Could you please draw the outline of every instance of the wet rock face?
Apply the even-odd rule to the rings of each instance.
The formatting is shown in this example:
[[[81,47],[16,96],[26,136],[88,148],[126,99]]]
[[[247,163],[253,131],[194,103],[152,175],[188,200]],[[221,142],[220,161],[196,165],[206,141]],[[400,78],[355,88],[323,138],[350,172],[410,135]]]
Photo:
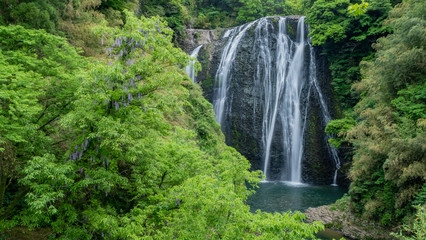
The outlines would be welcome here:
[[[322,124],[311,124],[319,121],[318,120],[319,115],[318,111],[320,108],[317,100],[317,96],[311,96],[310,107],[308,113],[308,117],[310,125],[309,131],[305,132],[306,149],[304,162],[305,162],[303,171],[306,182],[315,183],[329,183],[332,179],[334,174],[335,166],[330,157],[329,149],[324,147],[326,143],[325,128],[320,125]],[[338,106],[335,102],[335,100],[331,84],[332,79],[328,64],[327,58],[325,55],[321,55],[321,48],[315,48],[315,57],[317,65],[317,78],[319,86],[322,91],[323,97],[329,109],[332,118],[337,118],[336,109]],[[338,170],[337,181],[338,185],[345,186],[349,186],[350,182],[345,171],[351,163],[343,157],[343,153],[339,152],[339,156],[342,167]],[[321,122],[325,120],[320,118]]]
[[[200,51],[199,51],[197,59],[200,63],[202,67],[202,71],[198,72],[195,81],[196,82],[203,86],[205,96],[211,103],[213,98],[213,92],[212,92],[214,81],[214,72],[212,76],[212,69],[217,68],[217,55],[220,54],[216,52],[218,47],[219,49],[222,41],[220,38],[224,30],[214,30],[192,29],[185,29],[186,39],[179,45],[183,50],[189,54],[196,48],[201,45],[203,45]]]
[[[198,46],[201,45],[216,45],[217,42],[223,30],[214,30],[194,29],[185,29],[186,39],[180,44],[182,49],[186,52],[188,53],[190,52]]]
[[[256,64],[259,60],[259,48],[255,43],[255,24],[249,29],[242,38],[236,50],[235,60],[232,62],[231,81],[228,85],[227,104],[227,110],[223,120],[222,130],[226,138],[226,143],[235,148],[251,162],[253,170],[263,170],[265,149],[264,139],[262,129],[264,118],[265,98],[264,83],[256,75],[262,75],[264,70],[256,68]],[[324,133],[325,120],[320,111],[321,107],[318,99],[318,95],[310,92],[308,88],[303,88],[301,104],[306,107],[302,117],[307,119],[304,125],[303,141],[304,151],[302,158],[302,181],[307,183],[324,184],[332,184],[335,164],[330,154],[327,144],[327,139]],[[217,89],[215,77],[227,39],[223,37],[205,44],[198,55],[198,59],[202,66],[202,71],[198,75],[196,81],[201,85],[208,100],[213,103],[214,93]],[[270,149],[270,155],[269,180],[284,180],[289,172],[289,165],[285,158],[283,150],[283,124],[281,119],[278,115]],[[314,51],[317,64],[316,76],[322,92],[322,96],[333,116],[333,97],[330,84],[331,80],[325,57],[319,56],[318,51]],[[279,17],[270,17],[268,28],[263,34],[267,34],[271,53],[275,55],[278,36],[278,25]],[[297,26],[300,15],[287,17],[286,31],[292,42],[297,40]],[[305,62],[303,72],[305,76],[309,74],[310,51],[306,49],[304,58]],[[272,62],[271,69],[275,69],[277,62]],[[340,183],[343,177],[340,173],[338,183]]]

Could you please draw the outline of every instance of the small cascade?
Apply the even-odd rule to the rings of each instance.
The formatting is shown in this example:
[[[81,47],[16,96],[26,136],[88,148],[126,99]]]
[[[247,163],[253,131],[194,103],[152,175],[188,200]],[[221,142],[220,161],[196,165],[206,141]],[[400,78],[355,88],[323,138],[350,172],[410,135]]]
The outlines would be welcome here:
[[[193,58],[195,59],[190,61],[188,66],[185,69],[186,72],[189,77],[191,78],[194,83],[196,78],[194,65],[197,60],[197,57],[199,52],[203,45],[200,45],[193,50],[190,55],[191,58]]]
[[[252,131],[244,136],[257,136],[258,150],[262,163],[260,167],[266,177],[266,181],[278,180],[299,183],[303,183],[304,160],[309,157],[305,152],[305,146],[308,140],[304,138],[313,132],[308,118],[319,121],[323,130],[327,123],[332,119],[316,76],[317,74],[314,49],[307,38],[307,32],[303,17],[298,18],[297,22],[289,26],[289,20],[285,17],[267,17],[226,31],[223,37],[223,46],[215,77],[215,83],[213,91],[213,103],[217,121],[227,137],[237,138],[240,132],[235,129],[248,129]],[[336,150],[328,146],[328,156],[322,156],[323,160],[333,159],[335,168],[333,184],[336,184],[337,171],[340,167],[340,161]],[[322,134],[324,142],[329,139],[326,135]],[[317,108],[314,114],[311,108]],[[322,116],[313,116],[317,112]],[[315,100],[315,105],[309,102]],[[242,138],[245,142],[247,137]],[[239,128],[241,124],[245,126]]]
[[[225,101],[227,100],[228,88],[228,81],[231,76],[231,72],[236,53],[237,48],[241,39],[245,33],[256,21],[227,31],[224,36],[228,38],[222,54],[219,66],[215,77],[216,81],[216,90],[214,94],[215,98],[213,103],[216,116],[216,121],[222,126],[223,117],[225,109]]]
[[[311,44],[309,42],[310,56],[311,61],[310,64],[310,85],[314,87],[315,88],[314,90],[318,93],[320,105],[322,111],[321,111],[323,115],[323,124],[324,130],[327,125],[332,119],[329,112],[327,105],[325,101],[317,80],[316,75],[317,75],[316,70],[316,66],[314,54],[314,50]],[[329,152],[333,159],[335,164],[335,168],[332,185],[337,187],[337,173],[341,166],[340,160],[336,149],[330,146],[329,147],[328,141],[330,138],[330,136],[326,136],[327,143]]]

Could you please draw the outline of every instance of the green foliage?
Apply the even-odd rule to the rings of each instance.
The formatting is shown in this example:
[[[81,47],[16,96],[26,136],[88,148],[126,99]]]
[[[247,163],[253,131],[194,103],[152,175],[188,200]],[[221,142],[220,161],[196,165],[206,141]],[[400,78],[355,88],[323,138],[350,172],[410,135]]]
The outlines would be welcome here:
[[[126,1],[127,0],[104,0],[99,7],[101,9],[106,9],[110,8],[116,10],[123,11],[125,9]]]
[[[1,83],[2,93],[1,95],[2,109],[1,115],[2,119],[2,138],[7,139],[13,142],[22,142],[29,136],[19,130],[28,129],[35,129],[30,124],[48,125],[47,120],[46,111],[50,111],[53,115],[60,108],[67,107],[60,105],[73,94],[74,80],[69,74],[81,65],[81,59],[78,55],[75,50],[68,46],[65,39],[50,35],[43,31],[27,30],[19,26],[10,26],[8,27],[0,27],[0,43],[2,47],[0,48],[1,60]],[[58,88],[58,84],[65,84],[66,88],[62,86]]]
[[[207,238],[222,239],[288,239],[315,238],[314,233],[323,227],[319,223],[309,224],[303,223],[304,216],[300,213],[271,214],[258,212],[253,214],[245,203],[252,191],[247,189],[246,184],[253,186],[261,179],[261,172],[249,172],[250,165],[247,160],[232,148],[226,146],[219,125],[215,122],[211,105],[202,96],[200,87],[191,83],[182,68],[188,64],[189,56],[172,45],[172,32],[159,17],[137,19],[125,10],[126,24],[120,29],[103,26],[96,29],[96,33],[108,44],[109,59],[105,61],[92,61],[86,71],[69,73],[73,79],[78,79],[79,85],[72,98],[71,110],[60,122],[62,127],[56,130],[69,129],[67,149],[56,154],[45,152],[31,156],[23,164],[19,171],[21,176],[19,183],[25,191],[25,200],[19,212],[2,219],[2,228],[9,227],[17,224],[32,227],[50,227],[58,237],[65,239],[95,239],[99,238],[116,239],[203,239]],[[3,153],[7,152],[8,141],[3,143]],[[26,32],[32,32],[21,27],[13,27]],[[54,40],[59,39],[41,32]],[[39,114],[42,107],[33,111]],[[27,118],[36,118],[31,113]],[[30,84],[28,88],[36,87]]]
[[[418,59],[425,59],[425,53],[423,49],[426,44],[425,32],[426,26],[424,17],[425,11],[425,1],[411,1],[400,5],[391,12],[389,23],[394,29],[394,33],[380,39],[374,46],[377,50],[376,58],[371,62],[363,62],[363,80],[354,85],[354,90],[362,92],[362,98],[356,108],[360,122],[348,133],[349,138],[355,147],[355,154],[350,176],[352,180],[350,191],[355,210],[367,217],[379,220],[386,225],[395,224],[413,212],[412,204],[425,183],[426,166],[424,160],[426,141],[424,92],[425,80],[425,62]]]
[[[289,9],[290,9],[288,14],[297,15],[306,15],[307,9],[309,9],[310,8],[313,1],[309,0],[287,0],[285,2]]]
[[[81,68],[83,62],[75,50],[68,45],[65,39],[48,34],[43,31],[27,30],[19,26],[11,26],[7,27],[0,27],[0,43],[2,44],[3,66],[7,68],[13,68],[17,70],[11,71],[4,68],[4,82],[3,87],[9,88],[10,94],[5,93],[4,105],[4,109],[16,109],[16,111],[29,111],[29,116],[24,113],[14,113],[11,111],[4,112],[6,118],[17,122],[13,123],[8,121],[6,125],[12,126],[20,121],[12,116],[14,115],[18,118],[26,119],[31,122],[23,123],[19,123],[22,127],[27,128],[31,126],[31,123],[38,125],[35,129],[53,131],[48,128],[61,114],[69,109],[69,104],[77,85],[76,79],[72,76],[73,72]],[[13,73],[15,72],[25,74],[28,77],[22,77]],[[14,142],[18,142],[10,138],[6,138]],[[28,136],[28,134],[22,134],[22,136]],[[20,104],[19,101],[25,101]],[[5,125],[4,129],[8,129]]]
[[[190,23],[192,19],[191,12],[192,14],[192,9],[195,4],[193,0],[160,0],[162,1],[154,0],[141,0],[140,3],[140,11],[141,15],[148,17],[152,16],[156,16],[163,17],[167,22],[169,27],[173,29],[176,35],[174,40],[183,40],[185,35],[184,30],[186,25]]]
[[[85,56],[94,56],[98,57],[102,56],[104,47],[101,45],[101,41],[99,37],[95,36],[92,30],[94,27],[104,21],[107,21],[109,25],[114,26],[122,25],[122,17],[120,12],[101,4],[105,3],[107,2],[96,0],[77,0],[75,1],[69,1],[61,12],[61,19],[58,30],[64,33],[64,34],[73,46],[82,49]],[[121,6],[120,10],[125,6]]]
[[[405,224],[402,226],[402,230],[398,233],[391,233],[391,235],[398,238],[398,239],[407,240],[414,240],[425,239],[426,237],[426,207],[425,205],[419,206],[421,205],[417,206],[416,207],[417,212],[416,217],[412,224],[413,225]]]
[[[387,33],[389,29],[381,25],[387,16],[387,12],[391,9],[391,4],[389,0],[382,1],[376,0],[370,1],[371,4],[366,13],[355,18],[347,14],[346,8],[351,2],[348,0],[334,0],[332,1],[318,0],[313,5],[308,11],[307,20],[310,25],[312,40],[314,45],[321,45],[331,41],[337,43],[345,39],[359,42],[369,37],[377,37],[381,34]]]
[[[18,220],[12,216],[17,216],[17,206],[23,206],[21,200],[27,191],[17,179],[22,176],[22,170],[35,158],[45,155],[57,154],[66,142],[66,131],[58,127],[58,119],[69,111],[71,102],[79,80],[74,78],[74,74],[84,66],[84,62],[75,50],[68,45],[65,39],[51,35],[42,30],[31,30],[18,26],[11,25],[7,27],[0,26],[0,137],[0,215],[2,219],[2,228],[14,225]]]
[[[262,1],[258,0],[240,0],[241,4],[242,2],[242,7],[240,8],[238,12],[238,16],[237,20],[240,22],[248,22],[253,21],[261,17],[262,16],[261,12],[262,8],[258,6],[262,6]]]
[[[350,205],[350,201],[351,199],[349,195],[345,193],[342,197],[343,198],[338,199],[335,203],[330,206],[330,210],[333,211],[337,209],[338,210],[342,212],[347,211],[347,210]]]
[[[349,30],[350,18],[347,17],[346,12],[346,8],[349,4],[349,0],[337,0],[329,1],[323,0],[315,1],[312,7],[309,11],[307,17],[310,28],[312,39],[313,45],[319,45],[323,44],[328,40],[332,40],[338,42],[346,38],[347,37],[346,32]]]
[[[289,7],[285,1],[275,0],[268,0],[264,1],[258,0],[239,0],[242,6],[238,9],[238,13],[237,22],[243,23],[250,22],[262,17],[276,15],[280,15],[284,16],[290,14]],[[296,4],[293,0],[292,5],[294,7],[300,7],[300,1],[296,1]]]
[[[65,186],[72,184],[73,180],[69,177],[72,173],[72,168],[68,165],[60,165],[56,164],[55,156],[51,154],[47,154],[41,157],[35,157],[31,160],[27,162],[23,171],[24,177],[19,181],[24,185],[28,186],[30,190],[26,197],[26,202],[28,205],[28,209],[22,216],[22,224],[33,227],[37,227],[51,222],[50,218],[58,212],[58,206],[57,202],[62,200],[65,196]]]
[[[425,205],[426,203],[426,182],[418,193],[413,202],[413,205]]]
[[[2,144],[6,140],[14,142],[25,142],[26,136],[37,127],[31,125],[31,120],[41,111],[42,107],[37,102],[37,98],[41,93],[41,86],[46,84],[39,80],[40,76],[38,73],[22,71],[20,66],[7,64],[5,56],[0,52],[1,59],[0,62],[1,66],[0,70],[1,76],[0,80],[1,84],[0,92],[2,105],[0,118],[1,128],[1,134]]]
[[[0,24],[17,24],[21,26],[0,27],[0,222],[1,230],[16,225],[51,228],[59,238],[68,239],[173,239],[290,239],[315,238],[314,233],[323,227],[319,224],[305,225],[302,213],[269,214],[260,212],[251,213],[245,202],[251,193],[245,185],[255,185],[260,179],[261,172],[249,172],[249,162],[233,149],[226,146],[218,125],[214,119],[211,105],[203,98],[200,87],[191,83],[182,70],[188,63],[188,56],[172,44],[173,33],[159,17],[137,19],[124,9],[133,8],[135,1],[109,0],[37,1],[1,1]],[[140,13],[145,16],[161,16],[182,38],[185,26],[209,28],[226,27],[268,15],[283,15],[307,12],[313,43],[322,47],[329,60],[337,99],[345,109],[351,108],[362,97],[356,108],[357,116],[331,121],[326,132],[337,136],[329,141],[336,148],[349,141],[356,149],[350,176],[353,181],[350,190],[351,205],[361,215],[381,221],[385,225],[392,225],[413,213],[412,204],[424,204],[425,194],[425,98],[425,3],[418,0],[407,1],[390,13],[389,25],[383,25],[390,7],[399,1],[371,0],[365,14],[348,14],[349,0],[317,1],[295,0],[290,1],[226,0],[209,1],[177,0],[142,0]],[[108,59],[87,63],[62,39],[46,32],[67,36],[72,44],[83,48],[85,55],[101,55],[103,51],[100,42],[107,44]],[[416,220],[410,231],[422,237],[424,222]],[[370,43],[389,32],[392,27],[394,33],[374,44],[377,53],[375,58]],[[363,80],[351,88],[352,83],[361,79],[358,63],[362,60],[373,60],[363,63]],[[334,206],[341,209],[348,205],[349,197],[345,197]],[[108,20],[108,26],[97,27],[95,36],[91,30],[103,20]],[[424,207],[418,213],[419,220],[424,218]],[[46,30],[29,30],[22,27]]]
[[[169,26],[175,31],[176,35],[174,39],[179,42],[184,40],[185,36],[183,31],[185,27],[192,28],[201,28],[208,29],[225,28],[252,21],[265,16],[278,15],[284,16],[294,14],[302,14],[312,4],[310,0],[290,0],[286,1],[278,0],[267,0],[263,1],[257,0],[217,0],[213,1],[203,0],[198,1],[190,0],[163,0],[159,1],[147,0],[143,0],[140,5],[141,9],[140,13],[145,16],[158,16],[162,17],[167,21]]]
[[[397,92],[398,97],[390,101],[397,111],[396,114],[400,117],[405,117],[409,119],[414,120],[422,118],[422,119],[426,119],[426,104],[424,104],[426,100],[426,87],[425,82],[423,85],[417,84],[406,86],[408,87]]]
[[[368,2],[365,2],[365,0],[362,0],[362,3],[360,4],[356,3],[351,5],[347,8],[348,12],[354,15],[354,16],[358,16],[365,13],[369,4]]]
[[[331,146],[335,148],[339,148],[345,139],[346,134],[351,128],[355,126],[356,122],[353,118],[347,117],[346,118],[333,120],[328,123],[326,128],[325,131],[328,135],[332,135],[336,137],[331,138],[328,140]]]
[[[341,106],[344,110],[352,109],[359,100],[359,96],[355,94],[351,91],[351,85],[355,82],[361,80],[359,64],[362,60],[367,60],[372,58],[374,53],[371,43],[376,41],[380,37],[388,33],[390,30],[389,26],[382,26],[391,7],[391,3],[389,0],[383,1],[374,0],[369,2],[370,4],[366,13],[356,17],[348,13],[346,9],[350,2],[349,0],[342,0],[324,1],[316,1],[308,11],[307,20],[310,26],[313,45],[322,45],[323,53],[327,56],[330,66],[331,73],[333,78],[332,83],[336,97]]]
[[[238,13],[237,21],[240,23],[244,23],[255,20],[262,17],[277,15],[283,16],[290,15],[301,15],[305,14],[312,5],[314,1],[306,0],[289,0],[285,1],[279,0],[268,0],[264,1],[256,0],[238,0],[241,6],[234,8]]]
[[[6,11],[3,13],[8,22],[21,25],[27,28],[44,29],[48,32],[54,34],[56,33],[59,22],[59,14],[57,10],[58,7],[63,7],[63,4],[58,1],[52,0],[50,1],[37,0],[33,1],[1,1],[0,6],[2,5]]]
[[[87,56],[98,56],[102,54],[102,48],[99,38],[95,37],[91,29],[97,24],[99,24],[104,20],[108,21],[110,26],[116,26],[122,24],[122,17],[121,12],[125,9],[135,9],[137,2],[136,0],[69,0],[65,1],[57,0],[22,0],[18,1],[0,1],[0,25],[14,24],[23,26],[29,29],[43,29],[52,34],[60,36],[66,36],[72,45],[83,49],[83,54]]]
[[[184,28],[187,27],[214,29],[219,27],[224,28],[237,25],[237,24],[255,20],[255,19],[269,15],[285,15],[290,14],[290,9],[295,9],[300,12],[302,8],[302,0],[297,0],[291,1],[291,6],[287,5],[285,1],[277,0],[269,0],[265,1],[255,0],[219,0],[215,1],[171,0],[154,1],[152,0],[143,0],[141,3],[141,14],[145,16],[159,16],[164,18],[168,24],[176,33],[175,40],[181,41],[184,40]]]
[[[211,7],[198,9],[198,16],[194,19],[194,23],[193,27],[196,28],[212,29],[219,28],[223,28],[235,25],[235,18],[236,12],[234,11],[228,12],[222,9],[218,8],[214,6],[209,6]]]

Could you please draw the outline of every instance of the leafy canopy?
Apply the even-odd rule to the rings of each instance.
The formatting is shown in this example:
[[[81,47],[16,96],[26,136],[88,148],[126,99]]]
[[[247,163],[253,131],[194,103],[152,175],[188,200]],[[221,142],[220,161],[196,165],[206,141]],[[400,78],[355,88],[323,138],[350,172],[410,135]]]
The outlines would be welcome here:
[[[91,239],[95,238],[122,239],[203,239],[207,238],[282,239],[315,238],[314,233],[323,227],[319,223],[311,224],[303,223],[304,216],[300,213],[271,214],[258,212],[252,214],[245,202],[250,193],[245,184],[255,185],[260,179],[261,172],[249,172],[249,162],[234,149],[226,146],[218,125],[214,119],[211,105],[202,96],[199,86],[192,84],[182,69],[188,64],[189,56],[172,44],[172,32],[159,17],[137,19],[130,13],[125,11],[126,23],[121,29],[101,26],[95,31],[107,45],[108,61],[92,61],[86,71],[72,75],[79,82],[70,111],[60,122],[62,128],[71,130],[68,147],[65,154],[44,153],[29,159],[22,167],[20,184],[28,189],[23,210],[18,214],[5,220],[4,227],[11,222],[33,227],[51,227],[58,237],[73,239]]]
[[[366,12],[368,7],[369,3],[364,0],[362,0],[362,3],[360,4],[356,3],[351,5],[347,8],[348,12],[356,16],[360,15]]]
[[[21,26],[0,26],[0,172],[0,217],[7,222],[11,216],[17,215],[18,209],[16,208],[27,191],[17,180],[22,177],[21,170],[35,157],[40,157],[46,154],[58,154],[62,145],[66,140],[66,133],[58,125],[58,120],[70,110],[70,104],[74,97],[74,93],[78,85],[78,79],[73,75],[85,66],[85,62],[78,54],[75,49],[69,46],[65,39],[47,33],[43,30],[26,29]],[[17,222],[11,222],[12,226]]]
[[[375,59],[370,62],[363,62],[363,80],[353,86],[356,91],[361,91],[363,96],[356,108],[358,115],[359,123],[348,134],[349,138],[355,147],[355,154],[350,176],[353,181],[351,185],[350,192],[356,211],[368,217],[380,220],[383,224],[388,225],[398,221],[414,212],[413,204],[417,193],[421,190],[425,182],[425,167],[424,155],[426,143],[425,112],[425,102],[424,89],[426,80],[425,51],[426,41],[425,2],[414,0],[400,5],[390,13],[389,25],[394,29],[394,33],[379,39],[374,46],[377,51]]]

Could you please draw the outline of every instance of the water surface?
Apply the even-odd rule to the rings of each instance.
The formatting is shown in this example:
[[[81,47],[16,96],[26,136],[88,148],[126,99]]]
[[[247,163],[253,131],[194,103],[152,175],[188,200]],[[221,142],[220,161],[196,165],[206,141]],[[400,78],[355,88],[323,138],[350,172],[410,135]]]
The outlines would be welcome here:
[[[343,194],[347,192],[347,188],[336,186],[326,185],[328,186],[318,186],[306,184],[287,182],[261,182],[258,189],[256,189],[256,193],[249,198],[248,202],[253,212],[259,209],[266,212],[283,212],[291,210],[292,211],[303,211],[310,207],[316,207],[331,204],[343,196]],[[318,238],[327,240],[332,239],[339,239],[343,236],[341,233],[330,229],[326,229],[317,234]]]
[[[253,212],[259,209],[266,212],[282,212],[290,210],[293,211],[303,211],[310,207],[316,207],[333,203],[347,192],[347,188],[336,186],[332,186],[328,185],[324,186],[319,186],[304,184],[297,184],[289,182],[261,182],[255,194],[248,198],[248,202]]]

